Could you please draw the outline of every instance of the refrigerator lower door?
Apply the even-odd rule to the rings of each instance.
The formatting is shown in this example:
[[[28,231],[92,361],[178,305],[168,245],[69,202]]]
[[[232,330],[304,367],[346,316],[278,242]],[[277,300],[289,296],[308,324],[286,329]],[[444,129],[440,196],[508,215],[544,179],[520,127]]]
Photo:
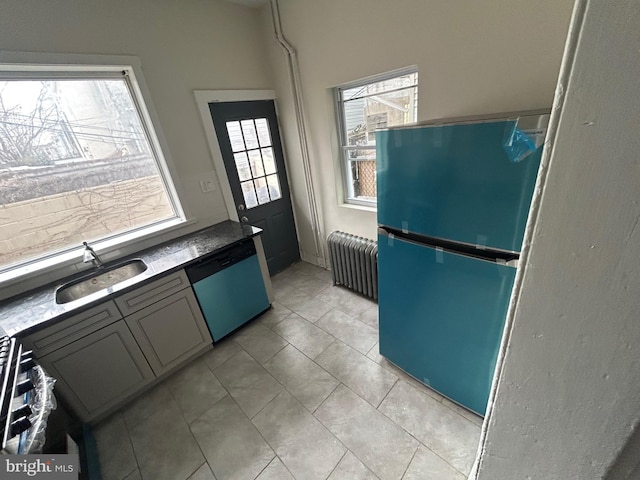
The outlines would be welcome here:
[[[380,353],[409,374],[454,401],[479,414],[484,415],[489,394],[516,269],[505,265],[436,249],[379,234],[379,313]]]

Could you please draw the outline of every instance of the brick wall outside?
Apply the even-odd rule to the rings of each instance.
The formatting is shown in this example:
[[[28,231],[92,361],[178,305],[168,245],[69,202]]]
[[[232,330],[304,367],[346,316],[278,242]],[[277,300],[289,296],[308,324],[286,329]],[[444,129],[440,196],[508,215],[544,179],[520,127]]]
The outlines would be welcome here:
[[[81,247],[83,241],[91,241],[104,236],[147,224],[174,214],[165,194],[161,178],[157,175],[121,181],[13,203],[0,205],[0,266],[4,266],[38,256],[46,251],[59,250],[75,244]]]

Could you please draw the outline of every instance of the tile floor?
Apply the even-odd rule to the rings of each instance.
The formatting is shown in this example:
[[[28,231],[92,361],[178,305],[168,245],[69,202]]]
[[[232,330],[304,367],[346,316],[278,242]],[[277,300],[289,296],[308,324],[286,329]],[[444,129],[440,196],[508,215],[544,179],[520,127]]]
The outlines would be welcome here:
[[[453,404],[401,372],[378,353],[377,304],[340,287],[333,287],[330,272],[301,261],[272,279],[276,298],[272,309],[95,427],[95,431],[104,480],[198,480],[377,479],[464,480],[470,472],[479,440],[481,419]]]

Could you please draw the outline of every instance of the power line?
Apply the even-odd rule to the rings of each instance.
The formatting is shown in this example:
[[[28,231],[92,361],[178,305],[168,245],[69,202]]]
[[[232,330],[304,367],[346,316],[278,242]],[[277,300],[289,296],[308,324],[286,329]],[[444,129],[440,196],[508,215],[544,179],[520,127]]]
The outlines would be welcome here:
[[[60,133],[64,134],[71,133],[77,138],[90,140],[111,138],[109,139],[128,140],[147,140],[145,135],[135,136],[135,132],[125,132],[131,134],[128,136],[119,136],[86,132],[78,132],[74,130],[66,131],[65,130],[48,127],[39,127],[26,125],[21,123],[9,122],[0,120],[0,124],[22,126],[28,128],[37,128],[43,131]]]
[[[95,126],[88,124],[75,122],[71,122],[65,119],[66,124],[70,126],[75,126],[80,128],[95,129],[106,129],[106,127]],[[10,115],[17,117],[22,117],[28,119],[35,119],[37,118],[29,115],[15,113],[11,112]],[[46,120],[36,119],[43,123],[47,122],[48,123],[61,124],[58,121],[45,119]],[[108,129],[115,132],[131,133],[127,130],[115,129]],[[80,121],[94,118],[99,119],[102,117],[89,117],[91,118],[81,119]]]

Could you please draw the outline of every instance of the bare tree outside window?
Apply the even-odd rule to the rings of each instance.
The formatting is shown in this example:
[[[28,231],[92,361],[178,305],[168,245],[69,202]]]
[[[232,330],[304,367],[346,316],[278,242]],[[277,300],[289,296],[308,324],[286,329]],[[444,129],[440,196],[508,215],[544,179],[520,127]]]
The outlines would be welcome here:
[[[90,241],[106,238],[175,217],[174,203],[171,198],[125,78],[85,79],[42,79],[0,80],[0,247],[0,270]]]

